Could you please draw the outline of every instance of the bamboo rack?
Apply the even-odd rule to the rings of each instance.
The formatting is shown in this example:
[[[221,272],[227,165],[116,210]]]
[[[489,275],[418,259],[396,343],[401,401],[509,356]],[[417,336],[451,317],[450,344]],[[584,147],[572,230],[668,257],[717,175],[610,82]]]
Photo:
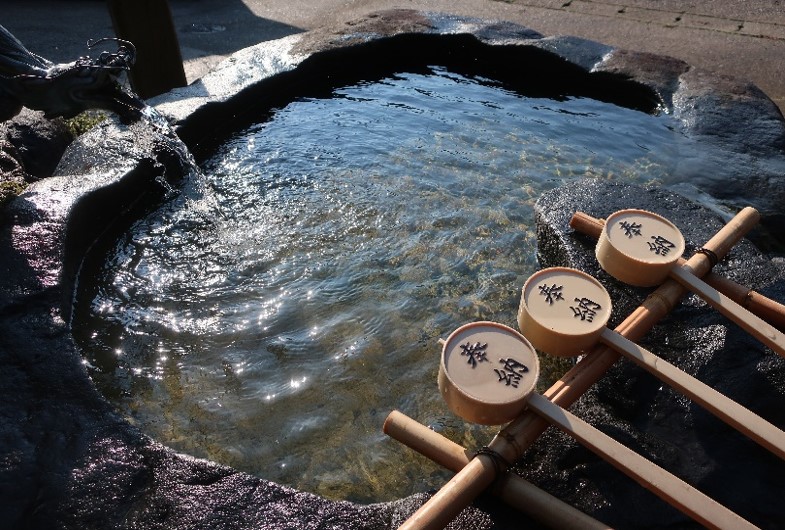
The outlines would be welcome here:
[[[488,487],[496,478],[499,462],[484,454],[480,454],[467,462],[455,476],[401,526],[402,529],[437,529],[445,526],[480,493]],[[564,408],[569,407],[617,361],[620,355],[611,348],[601,345],[596,347],[549,389],[544,393],[544,397],[551,402]],[[629,340],[637,341],[658,321],[666,315],[686,292],[684,287],[671,279],[663,284],[620,324],[615,331]],[[695,255],[685,262],[698,278],[706,275],[712,267],[711,259],[705,254],[711,253],[721,260],[729,251],[759,220],[758,212],[751,208],[744,208],[703,247],[710,252]],[[546,421],[528,410],[503,429],[491,442],[488,447],[506,462],[515,462],[549,425]],[[729,520],[727,525],[705,521],[701,514],[682,507],[683,511],[695,519],[715,527],[731,527],[734,523]]]
[[[507,472],[493,491],[505,502],[524,511],[540,522],[550,527],[565,529],[608,530],[609,526],[587,515],[544,491],[517,475]],[[386,420],[383,429],[386,434],[451,471],[457,472],[467,465],[473,456],[472,452],[398,411],[392,411]]]

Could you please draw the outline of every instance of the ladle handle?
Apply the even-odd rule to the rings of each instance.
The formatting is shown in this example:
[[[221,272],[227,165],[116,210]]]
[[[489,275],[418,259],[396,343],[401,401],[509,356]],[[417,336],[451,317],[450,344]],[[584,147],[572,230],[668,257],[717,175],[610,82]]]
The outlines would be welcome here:
[[[785,432],[746,408],[644,348],[615,332],[606,328],[600,336],[600,341],[614,349],[703,407],[717,417],[744,434],[781,458],[785,460]]]
[[[706,302],[778,354],[785,357],[785,337],[776,329],[732,300],[727,296],[713,288],[692,274],[686,267],[676,266],[670,272],[670,276],[686,288],[697,294]]]
[[[640,484],[707,527],[729,529],[758,528],[752,524],[672,474],[636,453],[537,393],[533,393],[528,399],[528,407],[557,427],[577,440]]]

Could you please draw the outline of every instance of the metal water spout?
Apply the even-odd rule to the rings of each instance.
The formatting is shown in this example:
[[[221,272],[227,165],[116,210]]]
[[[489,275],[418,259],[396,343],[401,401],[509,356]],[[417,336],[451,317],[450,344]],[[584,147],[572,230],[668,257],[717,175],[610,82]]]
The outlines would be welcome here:
[[[101,109],[117,113],[124,119],[136,119],[146,105],[141,99],[123,86],[120,81],[121,76],[129,70],[136,58],[136,50],[131,42],[113,38],[106,38],[88,42],[86,47],[91,48],[102,42],[115,41],[119,48],[114,52],[102,52],[95,60],[86,55],[70,63],[56,64],[30,51],[4,27],[0,24],[0,121],[8,120],[20,112],[22,107],[43,111],[47,118],[62,117],[69,118],[89,109]]]

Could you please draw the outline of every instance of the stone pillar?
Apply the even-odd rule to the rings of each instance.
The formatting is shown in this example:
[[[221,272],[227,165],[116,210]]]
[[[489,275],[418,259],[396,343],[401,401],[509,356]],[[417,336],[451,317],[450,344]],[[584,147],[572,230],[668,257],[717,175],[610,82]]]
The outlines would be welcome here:
[[[179,45],[173,22],[170,8],[167,0],[106,0],[116,36],[132,42],[137,50],[136,63],[129,73],[131,84],[134,90],[141,98],[146,99],[187,84]]]

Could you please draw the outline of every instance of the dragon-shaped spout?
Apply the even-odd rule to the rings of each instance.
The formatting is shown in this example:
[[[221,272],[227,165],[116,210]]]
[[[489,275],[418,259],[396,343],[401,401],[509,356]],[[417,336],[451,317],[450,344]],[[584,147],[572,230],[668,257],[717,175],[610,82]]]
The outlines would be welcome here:
[[[146,105],[140,98],[124,88],[120,82],[120,77],[132,67],[137,53],[132,43],[120,39],[106,38],[87,43],[89,49],[103,42],[112,41],[118,44],[117,52],[104,52],[96,59],[82,57],[71,63],[56,64],[31,52],[4,27],[0,24],[0,122],[14,117],[23,107],[43,111],[48,119],[59,116],[68,118],[88,109],[101,109],[115,112],[124,119],[137,119]]]

